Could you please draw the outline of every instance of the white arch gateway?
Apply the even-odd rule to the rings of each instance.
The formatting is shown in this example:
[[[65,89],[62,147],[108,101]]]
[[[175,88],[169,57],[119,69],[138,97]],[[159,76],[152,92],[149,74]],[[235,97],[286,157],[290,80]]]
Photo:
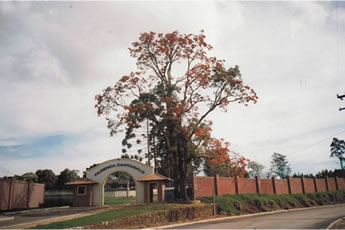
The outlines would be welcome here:
[[[145,201],[144,191],[145,187],[143,181],[138,181],[138,180],[149,176],[154,175],[154,168],[137,161],[125,158],[119,159],[114,159],[106,161],[86,170],[86,177],[90,180],[98,183],[94,184],[93,191],[93,204],[103,206],[104,204],[104,185],[110,175],[116,172],[126,172],[135,179],[136,185],[136,202],[141,203]]]

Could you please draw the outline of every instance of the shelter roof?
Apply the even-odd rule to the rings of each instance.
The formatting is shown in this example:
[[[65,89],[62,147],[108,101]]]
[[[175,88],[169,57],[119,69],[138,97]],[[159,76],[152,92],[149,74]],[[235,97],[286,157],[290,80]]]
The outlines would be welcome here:
[[[67,185],[78,185],[93,184],[98,184],[98,182],[93,181],[87,178],[83,178],[73,181],[65,183]]]
[[[138,179],[137,181],[141,182],[152,181],[172,181],[171,179],[162,175],[155,173],[148,175]]]

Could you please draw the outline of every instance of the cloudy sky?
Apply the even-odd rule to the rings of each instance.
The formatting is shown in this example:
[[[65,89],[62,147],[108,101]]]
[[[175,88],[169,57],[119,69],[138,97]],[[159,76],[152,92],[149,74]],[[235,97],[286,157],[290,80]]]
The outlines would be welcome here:
[[[345,101],[337,100],[336,95],[345,93],[345,2],[252,2],[214,1],[201,2],[193,1],[160,2],[150,1],[116,2],[0,2],[0,176],[9,176],[46,168],[53,169],[56,174],[66,168],[83,170],[90,165],[121,156],[121,135],[110,138],[105,119],[97,117],[94,96],[108,86],[113,84],[122,76],[136,70],[135,61],[129,57],[128,48],[132,42],[136,41],[140,33],[151,31],[166,33],[177,30],[182,33],[197,33],[204,28],[207,41],[214,47],[210,54],[226,60],[227,66],[239,65],[245,82],[257,91],[259,98],[258,104],[246,107],[242,105],[230,105],[228,113],[216,112],[209,118],[214,122],[214,136],[231,142],[232,149],[252,160],[260,162],[268,168],[271,155],[276,152],[286,155],[294,172],[315,173],[325,168],[332,169],[340,167],[337,159],[330,158],[329,146],[333,136],[345,140],[345,111],[338,111],[339,107],[345,107]]]

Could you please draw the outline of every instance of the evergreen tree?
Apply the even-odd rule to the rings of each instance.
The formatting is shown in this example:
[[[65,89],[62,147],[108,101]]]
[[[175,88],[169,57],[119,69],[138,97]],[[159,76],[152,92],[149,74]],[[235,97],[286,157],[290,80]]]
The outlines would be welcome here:
[[[291,172],[291,169],[289,164],[286,158],[286,156],[278,153],[274,153],[271,157],[271,159],[272,159],[270,163],[271,163],[270,171],[272,172],[274,176],[278,176],[283,179],[287,178],[287,176],[289,176]]]

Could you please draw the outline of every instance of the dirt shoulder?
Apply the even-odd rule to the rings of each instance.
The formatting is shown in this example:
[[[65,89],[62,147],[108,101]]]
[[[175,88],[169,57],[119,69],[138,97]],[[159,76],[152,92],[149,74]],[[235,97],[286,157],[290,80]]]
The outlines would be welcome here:
[[[330,229],[345,229],[345,217],[344,217],[339,221],[338,221],[334,224],[332,225]]]

